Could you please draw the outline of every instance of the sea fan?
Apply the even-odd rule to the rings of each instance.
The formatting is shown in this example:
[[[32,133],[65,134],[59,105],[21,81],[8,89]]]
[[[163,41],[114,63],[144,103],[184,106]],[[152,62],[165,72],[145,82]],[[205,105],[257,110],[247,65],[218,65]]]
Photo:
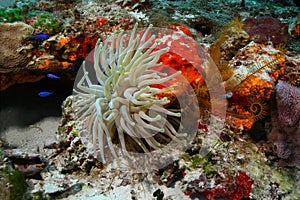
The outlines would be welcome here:
[[[99,40],[96,45],[94,52],[94,64],[89,68],[88,62],[84,62],[82,68],[83,74],[74,90],[75,94],[74,110],[77,117],[77,126],[80,127],[81,131],[86,130],[89,134],[89,140],[93,145],[94,156],[105,162],[110,154],[115,158],[119,157],[115,147],[118,145],[124,157],[130,158],[129,143],[132,143],[144,152],[160,149],[165,143],[160,142],[162,137],[171,140],[175,140],[179,135],[178,130],[180,123],[181,114],[180,110],[172,110],[165,108],[169,101],[168,97],[161,97],[163,93],[173,89],[167,87],[157,88],[152,85],[163,85],[170,80],[179,75],[181,71],[171,74],[163,73],[154,69],[162,64],[157,63],[161,55],[169,50],[166,48],[156,50],[157,44],[154,40],[155,36],[150,34],[151,27],[147,28],[143,33],[137,33],[137,26],[136,25],[130,35],[122,33],[114,34],[103,42]],[[161,136],[158,139],[157,134]]]

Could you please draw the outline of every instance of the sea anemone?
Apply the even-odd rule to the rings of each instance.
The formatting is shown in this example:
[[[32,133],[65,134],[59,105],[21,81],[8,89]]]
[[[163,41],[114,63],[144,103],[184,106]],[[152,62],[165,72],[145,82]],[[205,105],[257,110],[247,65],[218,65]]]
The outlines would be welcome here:
[[[178,71],[171,74],[163,73],[156,70],[162,64],[157,62],[161,55],[168,51],[168,47],[157,50],[157,43],[154,35],[150,35],[151,26],[141,33],[137,33],[137,24],[130,34],[120,33],[115,33],[103,42],[99,40],[96,45],[93,56],[93,65],[91,66],[85,61],[82,66],[83,75],[79,75],[79,80],[74,90],[75,94],[74,111],[77,117],[77,125],[81,131],[86,130],[89,136],[89,141],[92,143],[94,155],[104,163],[108,161],[108,156],[112,154],[112,158],[120,158],[115,147],[119,145],[119,150],[125,158],[131,158],[130,143],[137,147],[142,152],[147,153],[161,148],[171,140],[175,140],[184,135],[178,132],[181,126],[180,121],[182,114],[180,109],[174,110],[169,109],[165,106],[171,101],[162,94],[173,89],[164,85],[182,72]],[[166,87],[159,88],[152,85],[161,85]]]

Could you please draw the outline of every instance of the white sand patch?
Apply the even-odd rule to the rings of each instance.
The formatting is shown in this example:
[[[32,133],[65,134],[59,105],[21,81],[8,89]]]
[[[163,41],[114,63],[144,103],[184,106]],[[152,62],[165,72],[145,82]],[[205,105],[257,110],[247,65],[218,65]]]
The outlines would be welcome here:
[[[39,151],[43,152],[43,147],[52,143],[56,141],[56,136],[57,128],[59,124],[60,120],[60,117],[47,117],[38,122],[35,123],[24,128],[16,127],[10,127],[2,132],[1,134],[1,138],[11,146],[21,149],[35,151]]]

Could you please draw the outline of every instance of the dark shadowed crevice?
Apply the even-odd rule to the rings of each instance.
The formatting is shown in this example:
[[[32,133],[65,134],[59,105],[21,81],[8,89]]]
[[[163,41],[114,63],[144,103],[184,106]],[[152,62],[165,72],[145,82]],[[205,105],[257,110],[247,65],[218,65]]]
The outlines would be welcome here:
[[[35,83],[27,83],[19,85],[15,85],[11,87],[4,91],[0,91],[0,135],[5,130],[11,127],[21,127],[19,128],[27,127],[47,117],[61,117],[61,105],[66,97],[72,94],[73,82],[60,79],[55,79],[45,78],[40,81]],[[37,94],[42,91],[49,91],[54,93],[46,97],[41,97]]]

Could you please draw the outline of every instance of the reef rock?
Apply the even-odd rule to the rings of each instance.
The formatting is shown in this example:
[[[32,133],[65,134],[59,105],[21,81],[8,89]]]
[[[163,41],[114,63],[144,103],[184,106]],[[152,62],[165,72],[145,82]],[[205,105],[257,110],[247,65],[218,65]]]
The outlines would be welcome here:
[[[257,18],[251,17],[247,18],[244,22],[244,29],[250,36],[255,42],[260,43],[266,44],[268,41],[272,41],[273,45],[275,46],[281,44],[285,44],[287,41],[289,36],[288,33],[288,25],[275,18],[267,16],[263,16],[265,17],[255,17]]]
[[[297,87],[300,88],[300,55],[298,54],[296,55],[290,55],[286,56],[286,61],[287,59],[286,66],[284,73],[284,80],[292,85]]]

